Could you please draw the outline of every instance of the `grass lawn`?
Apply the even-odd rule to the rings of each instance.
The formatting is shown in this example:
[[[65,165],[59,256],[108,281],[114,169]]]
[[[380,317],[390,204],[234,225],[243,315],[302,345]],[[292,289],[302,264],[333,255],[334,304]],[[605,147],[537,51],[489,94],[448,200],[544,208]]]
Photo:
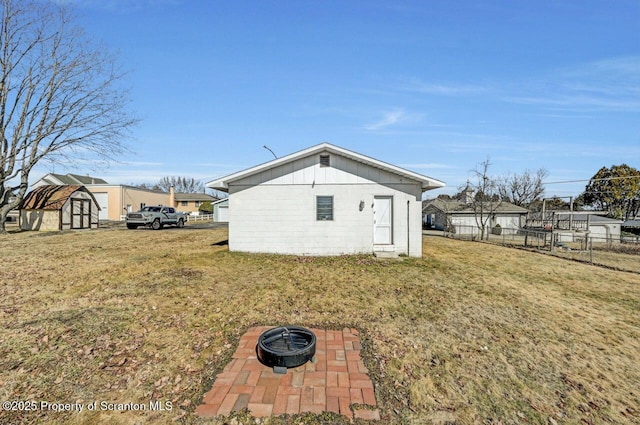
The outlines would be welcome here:
[[[38,411],[0,411],[0,423],[211,423],[192,414],[230,357],[240,337],[250,326],[289,324],[337,329],[358,328],[363,342],[363,357],[375,385],[383,423],[540,424],[640,423],[640,276],[499,246],[433,237],[424,238],[424,258],[384,262],[367,256],[317,258],[233,253],[216,243],[226,239],[226,229],[186,229],[156,231],[112,229],[71,233],[15,233],[0,238],[0,400],[37,402]],[[171,411],[139,412],[113,410],[62,412],[40,410],[40,403],[127,403],[171,402]],[[336,415],[277,417],[259,423],[288,424],[334,423],[342,419]],[[240,413],[234,423],[253,423],[252,419]]]

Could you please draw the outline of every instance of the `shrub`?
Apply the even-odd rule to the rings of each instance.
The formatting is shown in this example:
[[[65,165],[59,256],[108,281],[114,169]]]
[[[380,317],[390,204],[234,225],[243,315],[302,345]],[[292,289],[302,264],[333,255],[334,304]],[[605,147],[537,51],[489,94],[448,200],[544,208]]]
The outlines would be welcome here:
[[[211,202],[209,201],[205,201],[201,203],[199,207],[199,211],[204,214],[212,214],[213,212],[213,207]]]

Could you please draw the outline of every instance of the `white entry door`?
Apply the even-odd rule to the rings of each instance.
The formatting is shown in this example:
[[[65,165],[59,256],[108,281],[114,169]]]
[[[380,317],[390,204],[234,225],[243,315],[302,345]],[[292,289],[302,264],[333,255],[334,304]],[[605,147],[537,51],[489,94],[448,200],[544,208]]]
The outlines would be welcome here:
[[[374,244],[392,244],[393,231],[392,226],[393,221],[392,218],[392,197],[374,197],[374,205],[373,209],[374,223]]]

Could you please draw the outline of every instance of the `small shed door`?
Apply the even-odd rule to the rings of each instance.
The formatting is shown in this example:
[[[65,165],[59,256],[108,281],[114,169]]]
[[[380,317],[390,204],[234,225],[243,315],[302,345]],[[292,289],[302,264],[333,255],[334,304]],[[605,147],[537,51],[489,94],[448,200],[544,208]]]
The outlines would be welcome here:
[[[71,199],[71,229],[82,229],[91,227],[91,217],[90,200],[84,199]]]
[[[374,205],[373,209],[374,223],[374,244],[392,244],[393,240],[392,211],[392,197],[374,197]]]

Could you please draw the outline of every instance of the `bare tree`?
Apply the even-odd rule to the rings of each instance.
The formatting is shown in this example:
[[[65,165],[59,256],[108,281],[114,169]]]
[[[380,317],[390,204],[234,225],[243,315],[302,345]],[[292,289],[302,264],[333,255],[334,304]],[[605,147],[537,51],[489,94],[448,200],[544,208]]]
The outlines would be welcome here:
[[[513,174],[498,180],[497,185],[498,194],[502,200],[523,207],[527,208],[533,203],[542,199],[544,192],[543,180],[548,176],[548,170],[541,168],[534,172],[526,170],[521,174]]]
[[[478,227],[481,231],[481,235],[480,240],[488,238],[491,225],[491,221],[502,203],[497,188],[497,183],[495,179],[489,176],[490,161],[488,157],[487,159],[478,165],[472,172],[474,176],[474,180],[468,182],[467,187],[473,190],[474,194],[469,203],[474,212],[475,220]]]
[[[123,141],[129,130],[137,121],[125,110],[128,103],[127,91],[120,86],[123,74],[116,65],[114,57],[102,46],[96,46],[74,22],[74,15],[59,2],[43,2],[27,0],[0,0],[0,233],[6,233],[5,224],[8,211],[21,205],[28,187],[29,175],[35,165],[43,161],[70,163],[81,158],[91,160],[111,160],[126,150]]]
[[[203,193],[205,188],[202,182],[198,181],[191,177],[183,177],[179,176],[177,177],[172,176],[161,178],[156,185],[159,189],[168,192],[173,185],[175,191],[181,193]]]

